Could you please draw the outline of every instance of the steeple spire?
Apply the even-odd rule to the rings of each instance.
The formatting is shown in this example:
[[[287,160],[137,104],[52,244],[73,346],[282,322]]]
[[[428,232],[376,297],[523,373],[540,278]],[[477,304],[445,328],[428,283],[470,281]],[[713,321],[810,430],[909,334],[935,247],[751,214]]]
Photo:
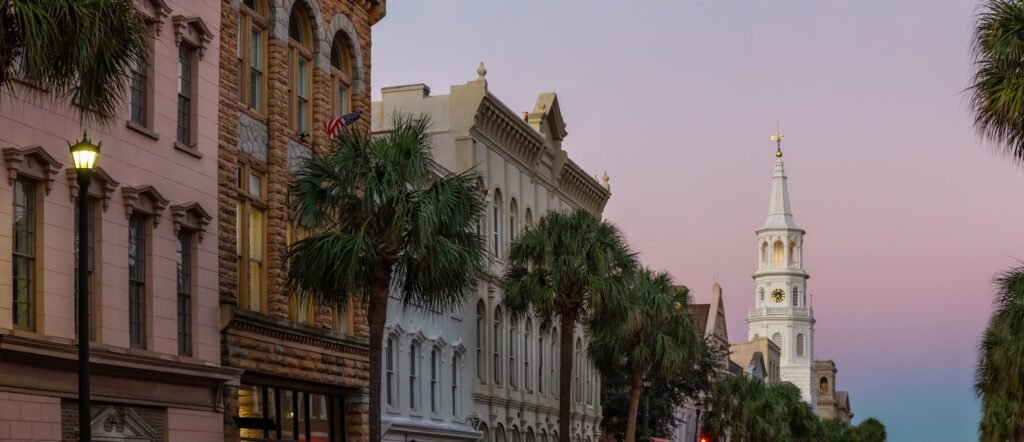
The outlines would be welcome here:
[[[760,230],[772,228],[779,229],[790,229],[803,230],[793,220],[787,183],[787,178],[784,171],[784,167],[782,158],[781,143],[784,136],[779,133],[769,138],[777,144],[776,156],[768,218]]]

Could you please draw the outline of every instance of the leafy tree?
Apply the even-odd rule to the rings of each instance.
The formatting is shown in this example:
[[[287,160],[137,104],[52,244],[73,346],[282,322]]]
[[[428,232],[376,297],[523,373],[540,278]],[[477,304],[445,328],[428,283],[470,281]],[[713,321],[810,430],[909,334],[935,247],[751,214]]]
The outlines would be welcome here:
[[[74,107],[84,118],[107,122],[117,116],[126,95],[126,84],[131,67],[134,63],[146,60],[148,31],[132,0],[0,0],[0,86],[12,87],[11,79],[19,79],[36,87],[27,89],[29,93],[40,95],[46,93],[70,100],[79,105]]]
[[[728,350],[710,338],[705,338],[699,348],[699,355],[694,364],[667,378],[651,378],[651,386],[643,391],[640,402],[649,408],[646,412],[650,430],[646,432],[647,427],[642,420],[638,425],[638,439],[647,440],[653,435],[670,435],[679,424],[677,412],[679,408],[688,402],[694,402],[709,393],[722,368],[720,362],[727,356]],[[623,440],[625,434],[630,392],[630,374],[625,369],[602,373],[602,432],[610,436],[615,440]]]
[[[981,400],[982,416],[980,423],[981,439],[985,441],[1024,441],[1024,385],[1020,381],[1024,376],[1024,325],[1024,265],[1009,270],[996,278],[997,291],[995,312],[984,332],[980,346],[980,358],[976,372],[975,391]]]
[[[532,311],[545,325],[556,319],[560,322],[559,400],[559,442],[569,442],[571,433],[571,379],[573,367],[573,339],[577,324],[587,324],[591,313],[613,317],[621,315],[618,311],[627,307],[623,301],[625,287],[630,275],[636,267],[636,259],[618,228],[583,209],[568,212],[552,211],[545,215],[536,226],[528,226],[511,244],[503,283],[505,290],[503,307],[513,319],[523,317]]]
[[[294,197],[292,207],[297,224],[314,233],[290,246],[288,254],[288,283],[299,298],[344,307],[351,296],[367,306],[370,335],[370,440],[380,440],[382,345],[389,293],[398,295],[405,305],[416,305],[436,311],[447,312],[459,307],[484,270],[485,242],[476,232],[476,222],[483,214],[485,201],[477,186],[478,175],[472,171],[440,177],[431,170],[428,118],[395,114],[393,131],[378,137],[352,130],[344,130],[335,140],[329,151],[315,155],[303,162],[291,190]]]
[[[625,442],[635,442],[637,430],[637,417],[644,379],[667,379],[694,365],[700,354],[700,339],[690,318],[685,312],[690,303],[688,289],[679,290],[674,287],[672,278],[667,272],[656,273],[646,267],[634,274],[625,293],[630,308],[622,311],[624,315],[620,317],[608,317],[594,314],[589,328],[591,335],[588,347],[590,356],[602,373],[625,371],[629,373],[629,407],[626,417]]]
[[[970,88],[970,103],[973,111],[976,129],[985,138],[995,143],[1016,163],[1024,162],[1024,79],[1019,72],[1024,60],[1024,0],[982,0],[975,24],[972,46],[975,70]]]
[[[801,398],[799,389],[789,383],[765,384],[759,379],[744,375],[727,376],[716,384],[711,394],[705,401],[705,416],[703,420],[704,431],[720,439],[729,434],[729,440],[741,442],[756,441],[763,442],[811,440],[817,428],[815,415],[810,408]]]
[[[887,435],[885,427],[877,418],[867,418],[858,425],[852,428],[852,438],[853,442],[885,442],[887,439]]]

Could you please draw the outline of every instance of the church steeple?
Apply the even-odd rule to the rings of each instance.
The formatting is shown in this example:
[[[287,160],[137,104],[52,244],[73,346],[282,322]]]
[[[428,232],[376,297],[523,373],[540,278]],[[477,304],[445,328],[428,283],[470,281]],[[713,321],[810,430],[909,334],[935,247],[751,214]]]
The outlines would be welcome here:
[[[784,171],[783,156],[781,149],[781,141],[784,135],[778,134],[770,138],[777,143],[776,159],[773,178],[771,197],[768,216],[765,222],[759,230],[770,229],[788,229],[803,230],[793,220],[787,183],[787,178]]]

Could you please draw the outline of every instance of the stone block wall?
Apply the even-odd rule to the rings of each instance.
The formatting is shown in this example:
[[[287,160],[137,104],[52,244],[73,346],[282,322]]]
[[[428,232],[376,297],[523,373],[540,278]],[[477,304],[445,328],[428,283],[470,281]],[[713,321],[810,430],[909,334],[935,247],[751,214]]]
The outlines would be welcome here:
[[[0,441],[50,441],[61,440],[61,402],[59,398],[54,397],[4,392],[0,392]]]

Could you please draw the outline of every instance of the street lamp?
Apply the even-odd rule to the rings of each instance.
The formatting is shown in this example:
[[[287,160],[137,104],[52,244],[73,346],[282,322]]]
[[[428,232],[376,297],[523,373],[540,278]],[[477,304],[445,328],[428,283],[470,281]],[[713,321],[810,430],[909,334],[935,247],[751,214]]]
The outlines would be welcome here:
[[[700,442],[706,442],[706,439],[697,440],[701,432],[700,417],[702,407],[704,404],[698,399],[694,404],[696,412],[695,429],[695,441]]]
[[[644,377],[642,382],[644,387],[645,407],[644,419],[645,429],[645,434],[649,439],[651,430],[650,427],[650,391],[651,381],[648,377]]]
[[[89,349],[90,339],[88,270],[88,249],[89,239],[88,222],[90,215],[90,206],[88,202],[88,190],[91,180],[91,176],[100,153],[100,143],[94,145],[84,134],[82,139],[73,145],[69,144],[79,186],[78,203],[79,208],[78,219],[78,276],[76,284],[78,295],[77,303],[78,341],[79,358],[78,362],[79,396],[78,400],[79,412],[79,440],[83,442],[91,441],[90,385],[89,370]]]

